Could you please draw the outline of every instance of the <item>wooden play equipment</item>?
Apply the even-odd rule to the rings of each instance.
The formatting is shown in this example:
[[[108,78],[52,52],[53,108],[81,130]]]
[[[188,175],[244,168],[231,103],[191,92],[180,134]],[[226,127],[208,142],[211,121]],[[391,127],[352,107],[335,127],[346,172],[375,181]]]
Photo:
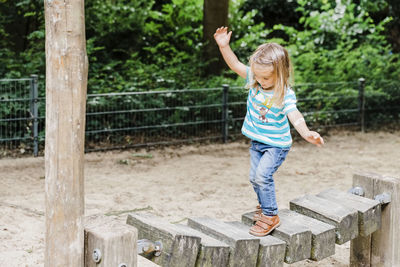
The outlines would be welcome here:
[[[319,260],[334,254],[335,244],[351,241],[351,266],[400,266],[400,179],[371,174],[356,174],[352,182],[357,192],[364,191],[364,197],[329,189],[315,195],[307,195],[290,201],[290,210],[280,210],[282,224],[269,236],[257,238],[248,234],[248,225],[252,224],[252,213],[243,214],[242,222],[224,222],[204,217],[188,219],[188,225],[171,224],[151,215],[129,214],[126,224],[121,224],[103,216],[84,218],[84,187],[83,170],[86,94],[88,66],[85,41],[84,0],[45,0],[46,42],[46,141],[45,156],[46,234],[45,267],[85,266],[108,267],[137,267],[137,253],[143,254],[158,264],[171,267],[216,266],[283,266],[283,262],[291,263],[307,259]]]
[[[45,0],[46,42],[46,127],[45,162],[46,175],[45,184],[46,206],[46,230],[45,267],[113,266],[118,267],[135,267],[137,263],[136,245],[137,241],[137,233],[135,228],[114,222],[108,218],[98,217],[84,218],[84,183],[83,174],[86,96],[87,85],[88,63],[86,52],[84,5],[84,0]]]
[[[157,251],[156,257],[153,252],[139,251],[154,262],[162,266],[182,267],[195,266],[250,266],[267,266],[271,267],[283,266],[284,261],[289,264],[307,259],[318,261],[335,254],[335,244],[341,244],[350,241],[351,245],[350,266],[380,266],[395,267],[400,266],[400,230],[398,226],[400,222],[400,179],[364,173],[354,175],[352,192],[343,192],[333,189],[327,189],[316,195],[307,195],[293,199],[290,203],[290,210],[280,210],[281,225],[272,232],[269,236],[258,238],[248,234],[249,227],[252,223],[253,212],[243,214],[241,222],[224,222],[208,217],[188,218],[188,225],[171,224],[154,215],[134,213],[128,215],[127,224],[135,226],[138,230],[138,235],[140,239],[156,241],[162,245],[162,249]]]
[[[86,90],[88,67],[86,52],[84,9],[84,0],[65,1],[45,0],[46,55],[46,124],[45,163],[46,175],[45,184],[46,206],[46,233],[45,266],[83,266],[84,258],[84,224],[83,217],[84,211],[83,166],[86,98]]]

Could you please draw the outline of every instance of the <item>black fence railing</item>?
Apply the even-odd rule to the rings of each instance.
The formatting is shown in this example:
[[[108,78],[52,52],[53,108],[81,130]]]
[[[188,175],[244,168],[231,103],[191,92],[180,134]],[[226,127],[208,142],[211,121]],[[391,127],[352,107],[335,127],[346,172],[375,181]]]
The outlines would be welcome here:
[[[87,95],[85,151],[92,151],[172,144],[186,142],[197,142],[208,140],[227,142],[240,136],[241,127],[246,110],[246,100],[248,91],[242,87],[231,87],[224,85],[219,88],[212,88],[112,93]],[[299,108],[311,128],[325,128],[343,126],[358,126],[363,132],[366,127],[392,122],[400,122],[400,81],[366,81],[362,79],[354,82],[344,82],[309,84],[300,84],[295,86]],[[37,155],[44,151],[45,127],[45,105],[44,88],[38,89],[38,78],[34,75],[29,79],[10,79],[0,80],[0,153],[4,154],[9,152],[30,153]]]

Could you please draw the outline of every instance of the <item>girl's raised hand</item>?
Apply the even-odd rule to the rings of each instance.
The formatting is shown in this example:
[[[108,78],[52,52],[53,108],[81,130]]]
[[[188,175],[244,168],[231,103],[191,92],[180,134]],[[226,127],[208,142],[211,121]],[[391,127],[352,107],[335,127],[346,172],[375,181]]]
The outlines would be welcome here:
[[[323,139],[318,132],[313,131],[309,131],[305,137],[304,138],[309,142],[320,147],[325,144]]]
[[[231,30],[228,34],[228,27],[221,27],[217,29],[214,35],[214,39],[215,39],[219,47],[223,48],[224,47],[229,45],[230,40],[232,33],[232,31]]]

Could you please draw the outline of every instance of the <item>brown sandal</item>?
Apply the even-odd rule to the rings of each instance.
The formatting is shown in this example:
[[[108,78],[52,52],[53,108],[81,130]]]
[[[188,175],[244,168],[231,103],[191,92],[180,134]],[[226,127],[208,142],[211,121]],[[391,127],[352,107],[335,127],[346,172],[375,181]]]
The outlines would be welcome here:
[[[267,216],[261,213],[260,215],[260,219],[251,227],[249,233],[255,236],[261,237],[267,235],[280,225],[280,220],[278,215],[272,216]]]
[[[254,212],[253,221],[254,222],[258,221],[260,218],[261,213],[262,215],[262,210],[260,205],[257,205],[256,207],[256,211]]]

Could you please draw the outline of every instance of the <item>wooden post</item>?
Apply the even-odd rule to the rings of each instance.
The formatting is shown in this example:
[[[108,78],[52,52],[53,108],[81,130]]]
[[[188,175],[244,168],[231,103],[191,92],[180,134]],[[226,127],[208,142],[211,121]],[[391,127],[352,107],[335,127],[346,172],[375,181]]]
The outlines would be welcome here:
[[[98,215],[94,215],[85,218],[85,267],[103,267],[113,266],[137,267],[137,229],[129,225],[117,221],[109,217]]]
[[[46,178],[45,182],[46,210],[46,234],[45,267],[70,266],[84,266],[84,228],[83,219],[84,209],[83,166],[86,96],[88,65],[85,42],[84,0],[45,0],[46,56],[46,129],[45,166]]]
[[[365,197],[372,198],[379,194],[386,193],[391,196],[391,202],[382,207],[382,215],[381,228],[377,231],[366,237],[359,237],[351,241],[351,245],[350,266],[354,267],[358,266],[362,267],[366,266],[371,267],[377,266],[390,267],[400,267],[400,230],[399,226],[400,222],[400,179],[391,177],[385,177],[370,173],[360,173],[353,176],[353,186],[359,186],[363,188],[365,193]]]

